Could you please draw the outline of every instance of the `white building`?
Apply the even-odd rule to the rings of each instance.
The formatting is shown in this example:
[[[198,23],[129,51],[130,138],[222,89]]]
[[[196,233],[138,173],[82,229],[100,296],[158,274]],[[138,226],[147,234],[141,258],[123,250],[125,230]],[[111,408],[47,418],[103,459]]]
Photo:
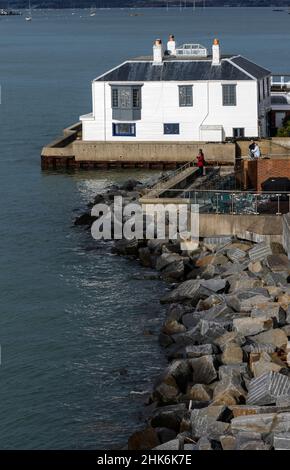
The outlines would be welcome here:
[[[207,49],[197,44],[185,44],[179,48],[175,47],[174,37],[171,36],[167,44],[167,50],[163,52],[161,40],[156,40],[153,49],[153,57],[143,57],[126,61],[92,81],[92,113],[79,117],[83,124],[83,141],[138,141],[142,142],[155,141],[165,142],[180,141],[199,141],[218,142],[235,137],[266,137],[268,133],[268,116],[271,105],[270,94],[271,80],[271,72],[239,55],[221,56],[218,39],[214,41],[211,57],[207,54]]]

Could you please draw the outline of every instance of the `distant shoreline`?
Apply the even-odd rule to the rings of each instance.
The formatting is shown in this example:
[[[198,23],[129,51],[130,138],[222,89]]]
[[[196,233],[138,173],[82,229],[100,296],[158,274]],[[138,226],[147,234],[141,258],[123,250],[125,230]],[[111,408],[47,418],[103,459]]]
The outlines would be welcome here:
[[[285,5],[255,5],[251,4],[239,5],[207,5],[204,7],[201,5],[196,5],[196,10],[213,9],[240,9],[249,8],[253,9],[257,8],[262,9],[266,9],[286,11],[289,9],[289,5],[285,3]],[[110,9],[119,10],[150,10],[154,9],[167,10],[166,3],[165,5],[131,6],[126,6],[122,7],[118,6],[98,7],[93,7],[96,10],[112,10]],[[59,7],[57,6],[51,7],[43,5],[37,5],[32,8],[35,10],[91,10],[92,7],[86,6],[78,6],[74,7],[70,6],[64,6]],[[16,10],[21,11],[28,9],[24,7],[19,7],[15,6],[9,10],[15,12]],[[186,7],[183,6],[181,10],[193,10],[193,5],[189,3]],[[180,6],[176,5],[169,5],[168,9],[173,10],[180,10]]]

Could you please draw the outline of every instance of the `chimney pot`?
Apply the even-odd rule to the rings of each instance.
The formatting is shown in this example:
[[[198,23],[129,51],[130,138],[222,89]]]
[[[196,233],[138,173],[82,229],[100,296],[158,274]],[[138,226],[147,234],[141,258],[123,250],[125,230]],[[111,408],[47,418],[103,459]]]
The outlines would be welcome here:
[[[220,65],[221,61],[220,46],[219,41],[216,37],[213,42],[212,51],[212,65]]]
[[[154,41],[153,50],[153,65],[162,65],[163,60],[163,56],[162,43],[161,39],[157,39]]]

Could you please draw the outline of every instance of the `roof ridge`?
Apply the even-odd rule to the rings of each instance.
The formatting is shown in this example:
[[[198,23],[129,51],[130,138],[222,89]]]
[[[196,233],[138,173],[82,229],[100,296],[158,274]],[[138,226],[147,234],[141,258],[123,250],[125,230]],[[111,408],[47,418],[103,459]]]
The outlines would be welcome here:
[[[227,61],[239,70],[242,71],[242,72],[253,80],[256,80],[256,78],[251,74],[241,67],[236,64],[236,63],[231,60],[235,58],[233,57],[230,59],[224,59]],[[241,57],[240,55],[236,57]]]
[[[263,66],[259,64],[258,64],[252,60],[240,54],[232,58],[240,57],[250,63],[268,72],[269,72],[270,75],[271,73],[272,72]]]

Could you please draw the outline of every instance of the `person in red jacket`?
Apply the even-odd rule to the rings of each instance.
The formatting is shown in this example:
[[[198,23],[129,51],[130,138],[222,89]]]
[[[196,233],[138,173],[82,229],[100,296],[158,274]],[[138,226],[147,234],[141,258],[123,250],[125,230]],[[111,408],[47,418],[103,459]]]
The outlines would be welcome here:
[[[204,156],[202,149],[199,149],[199,152],[196,158],[197,158],[198,174],[198,176],[203,176],[204,172],[205,161]]]

